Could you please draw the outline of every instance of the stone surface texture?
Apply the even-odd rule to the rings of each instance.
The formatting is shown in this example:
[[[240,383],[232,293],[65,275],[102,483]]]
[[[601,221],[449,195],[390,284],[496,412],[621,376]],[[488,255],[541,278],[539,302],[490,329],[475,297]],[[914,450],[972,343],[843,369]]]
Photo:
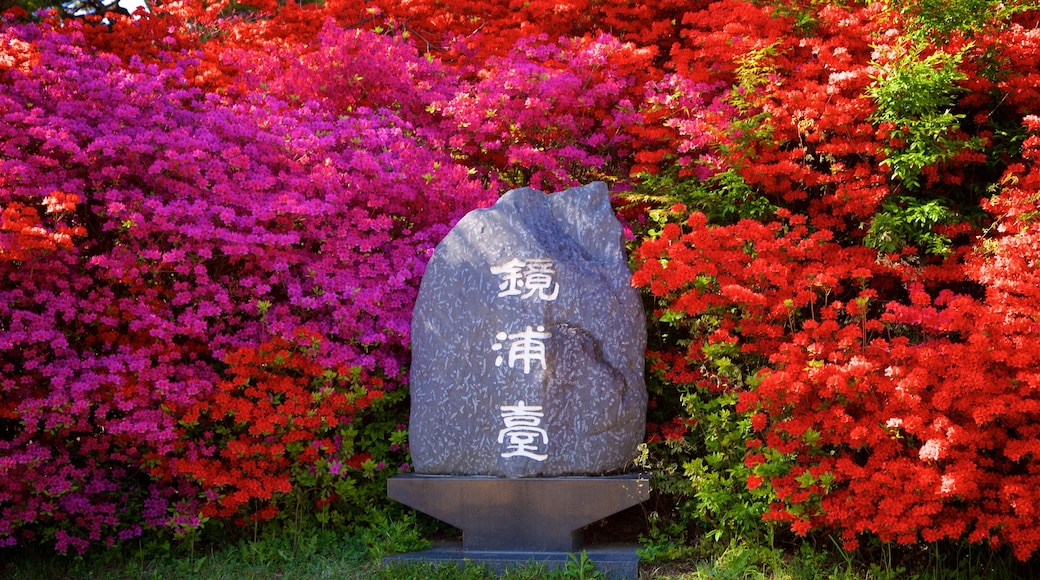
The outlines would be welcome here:
[[[644,379],[645,319],[639,293],[631,286],[621,227],[612,210],[606,185],[599,182],[549,195],[527,187],[508,192],[492,207],[467,214],[437,247],[423,278],[412,324],[410,447],[415,473],[426,474],[519,477],[605,474],[628,470],[645,435],[646,394]]]

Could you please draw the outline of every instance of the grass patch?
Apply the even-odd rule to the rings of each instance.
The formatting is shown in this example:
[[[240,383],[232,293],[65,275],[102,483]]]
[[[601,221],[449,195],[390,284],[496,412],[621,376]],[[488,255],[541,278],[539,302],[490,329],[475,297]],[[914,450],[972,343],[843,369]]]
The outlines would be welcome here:
[[[131,579],[250,580],[370,579],[391,580],[482,580],[498,577],[483,567],[469,562],[466,566],[400,563],[383,568],[381,556],[424,547],[413,521],[387,521],[361,533],[349,534],[327,530],[305,530],[266,535],[223,546],[213,540],[204,545],[137,542],[83,557],[63,556],[53,552],[9,549],[0,552],[0,578],[15,580],[127,580]],[[786,546],[763,546],[735,541],[717,549],[711,558],[641,563],[640,579],[683,580],[1016,580],[1040,577],[1040,561],[1018,562],[1007,552],[953,544],[898,546],[877,543],[849,553],[823,539],[809,539]],[[539,563],[511,570],[501,577],[506,580],[569,579],[598,578],[602,575],[577,554],[563,569],[548,571]]]
[[[379,567],[368,555],[368,548],[362,538],[350,537],[328,531],[301,532],[298,536],[271,536],[246,540],[225,547],[214,544],[204,547],[181,545],[139,543],[135,546],[126,543],[121,548],[82,557],[45,553],[15,552],[10,560],[0,567],[0,577],[20,580],[89,579],[108,580],[186,578],[204,580],[259,579],[301,579],[337,578],[347,580],[372,578]]]

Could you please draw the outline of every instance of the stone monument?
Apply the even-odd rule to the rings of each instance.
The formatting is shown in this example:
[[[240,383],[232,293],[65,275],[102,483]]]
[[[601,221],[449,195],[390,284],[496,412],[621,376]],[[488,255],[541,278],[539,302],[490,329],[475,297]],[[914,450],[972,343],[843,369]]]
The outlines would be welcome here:
[[[390,497],[463,529],[463,549],[470,560],[478,550],[493,550],[518,553],[573,551],[580,545],[580,527],[648,499],[648,478],[629,472],[644,436],[647,395],[644,382],[645,318],[638,291],[631,286],[621,227],[612,210],[606,184],[597,182],[549,195],[530,188],[511,190],[491,208],[469,212],[438,245],[424,275],[412,321],[411,410],[409,436],[414,474],[392,478],[387,486]]]

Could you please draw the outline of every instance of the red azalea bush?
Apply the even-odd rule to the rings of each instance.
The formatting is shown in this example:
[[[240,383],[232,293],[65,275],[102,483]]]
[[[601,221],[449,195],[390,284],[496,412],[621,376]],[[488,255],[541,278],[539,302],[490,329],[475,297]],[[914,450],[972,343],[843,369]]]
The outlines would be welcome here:
[[[786,521],[800,535],[812,529],[837,530],[850,548],[865,534],[900,543],[951,539],[1010,546],[1023,561],[1040,546],[1033,496],[1038,472],[1030,456],[1037,443],[1037,357],[1030,340],[1039,332],[1031,283],[1036,256],[1032,209],[1037,189],[1030,189],[1034,120],[1035,98],[1018,82],[1019,64],[1036,58],[1032,42],[999,42],[1024,33],[1014,14],[1003,13],[947,30],[942,42],[928,43],[903,30],[922,24],[874,6],[844,9],[830,6],[811,12],[811,34],[801,34],[790,17],[722,23],[712,10],[683,19],[688,24],[741,33],[732,42],[715,44],[700,34],[673,55],[731,77],[737,89],[729,99],[754,126],[732,122],[729,144],[720,139],[729,177],[706,194],[717,205],[692,214],[685,205],[673,206],[638,249],[635,282],[657,297],[655,315],[671,339],[651,358],[661,399],[679,385],[685,414],[703,421],[703,398],[733,401],[728,411],[741,420],[730,430],[747,434],[742,465],[730,464],[729,473],[746,476],[747,491],[729,490],[730,501],[753,505],[768,520]],[[703,480],[699,461],[680,458],[697,498],[720,491],[720,482]],[[705,191],[671,182],[672,199],[702,209]],[[725,194],[736,184],[745,194],[735,199]]]
[[[715,536],[761,534],[783,521],[795,532],[836,531],[850,547],[866,536],[905,543],[947,539],[1010,545],[1023,560],[1040,547],[1036,509],[1037,397],[1037,172],[1040,41],[1033,12],[1014,3],[919,5],[803,2],[514,2],[225,2],[161,4],[149,15],[61,20],[52,14],[5,13],[0,39],[0,501],[0,545],[33,539],[80,551],[161,529],[185,535],[207,527],[275,519],[305,506],[320,522],[364,522],[382,496],[385,475],[406,467],[406,371],[411,308],[427,258],[454,220],[514,184],[551,189],[602,178],[624,193],[636,276],[651,305],[650,422],[642,465],[656,468],[656,485],[678,505],[678,517],[654,527],[651,553],[674,556],[691,525],[712,528]]]
[[[316,362],[324,338],[302,328],[292,340],[276,338],[254,347],[241,347],[227,357],[229,379],[220,381],[208,397],[198,399],[179,419],[176,448],[169,461],[153,455],[150,475],[166,479],[187,476],[205,492],[188,513],[197,514],[197,520],[178,523],[185,531],[209,518],[234,519],[247,510],[253,518],[270,519],[286,508],[315,515],[320,523],[327,523],[346,510],[357,522],[378,511],[370,504],[372,497],[384,492],[384,479],[375,477],[392,459],[401,471],[409,467],[401,463],[406,449],[406,432],[403,424],[390,425],[384,418],[365,411],[401,402],[405,390],[389,385],[358,367],[333,371]]]

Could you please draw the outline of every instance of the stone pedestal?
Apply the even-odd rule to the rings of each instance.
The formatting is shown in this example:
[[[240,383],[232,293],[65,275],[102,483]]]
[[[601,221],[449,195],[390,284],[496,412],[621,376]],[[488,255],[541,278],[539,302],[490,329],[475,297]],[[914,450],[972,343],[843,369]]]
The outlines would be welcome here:
[[[637,578],[638,564],[635,546],[582,547],[581,528],[647,500],[650,490],[648,474],[605,476],[538,478],[504,478],[481,476],[438,476],[407,474],[388,479],[388,497],[461,529],[464,537],[461,546],[440,546],[432,550],[388,558],[386,564],[404,561],[457,562],[472,561],[499,572],[531,562],[544,564],[548,568],[559,568],[568,564],[567,554],[585,549],[596,566],[610,578]]]
[[[647,336],[641,296],[632,285],[622,228],[614,213],[606,183],[596,182],[549,195],[527,187],[506,192],[491,208],[474,210],[461,219],[438,245],[424,273],[414,311],[411,330],[409,449],[415,473],[388,480],[389,497],[463,530],[462,545],[395,557],[386,561],[476,561],[498,572],[533,561],[554,569],[568,565],[568,555],[583,548],[608,578],[638,578],[635,546],[591,550],[582,546],[582,527],[649,499],[648,475],[605,476],[629,469],[645,437],[647,392],[644,377]]]

